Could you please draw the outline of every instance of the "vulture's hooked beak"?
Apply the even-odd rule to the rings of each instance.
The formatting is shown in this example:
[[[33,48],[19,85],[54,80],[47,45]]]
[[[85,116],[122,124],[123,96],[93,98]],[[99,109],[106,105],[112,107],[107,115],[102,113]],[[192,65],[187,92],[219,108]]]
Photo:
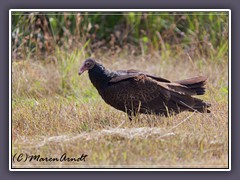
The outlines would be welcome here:
[[[83,65],[79,70],[78,73],[78,75],[80,75],[85,71],[88,69]]]

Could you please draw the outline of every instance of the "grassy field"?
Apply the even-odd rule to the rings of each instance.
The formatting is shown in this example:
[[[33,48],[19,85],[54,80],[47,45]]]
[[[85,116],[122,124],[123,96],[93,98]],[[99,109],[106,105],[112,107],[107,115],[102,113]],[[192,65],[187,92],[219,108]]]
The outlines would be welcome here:
[[[212,104],[210,115],[187,112],[171,117],[163,117],[151,115],[139,115],[130,122],[125,114],[107,105],[100,97],[88,78],[87,72],[78,77],[78,68],[86,58],[82,51],[78,50],[71,52],[57,51],[43,61],[34,61],[33,59],[12,61],[12,155],[22,153],[30,155],[39,155],[44,158],[60,158],[62,154],[66,153],[68,157],[79,157],[83,154],[87,154],[86,160],[78,162],[45,162],[30,161],[13,162],[13,168],[28,167],[32,168],[41,167],[73,167],[77,168],[88,167],[147,167],[170,168],[228,168],[228,59],[222,58],[213,60],[204,58],[193,59],[184,55],[173,57],[164,57],[156,54],[151,56],[144,55],[134,56],[127,54],[116,57],[104,55],[98,58],[106,67],[113,70],[122,69],[140,69],[171,80],[178,80],[199,75],[208,75],[207,92],[201,98]]]

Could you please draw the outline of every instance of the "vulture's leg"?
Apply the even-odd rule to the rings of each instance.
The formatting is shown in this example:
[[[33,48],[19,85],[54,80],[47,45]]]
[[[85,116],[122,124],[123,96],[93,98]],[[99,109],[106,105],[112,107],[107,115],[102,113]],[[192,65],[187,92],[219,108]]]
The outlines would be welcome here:
[[[130,111],[128,111],[127,114],[130,121],[131,123],[132,121],[132,117],[137,115],[135,114],[137,113]]]
[[[128,113],[128,117],[131,123],[132,120],[132,115],[129,115]]]

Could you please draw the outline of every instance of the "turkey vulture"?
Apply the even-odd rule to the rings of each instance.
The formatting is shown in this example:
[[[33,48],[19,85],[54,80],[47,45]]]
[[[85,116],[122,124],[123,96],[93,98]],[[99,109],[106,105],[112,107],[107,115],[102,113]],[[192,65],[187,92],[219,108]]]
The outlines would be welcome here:
[[[85,60],[82,66],[79,70],[78,74],[81,75],[84,71],[88,70],[89,77],[93,85],[94,85],[98,92],[106,103],[117,109],[127,113],[131,121],[132,115],[136,116],[136,113],[141,113],[146,114],[150,113],[167,116],[177,114],[183,111],[194,111],[203,113],[205,112],[209,113],[210,104],[191,96],[196,95],[201,95],[205,93],[206,77],[200,76],[189,79],[173,82],[166,79],[143,72],[135,70],[127,70],[109,71],[102,65],[91,58]]]

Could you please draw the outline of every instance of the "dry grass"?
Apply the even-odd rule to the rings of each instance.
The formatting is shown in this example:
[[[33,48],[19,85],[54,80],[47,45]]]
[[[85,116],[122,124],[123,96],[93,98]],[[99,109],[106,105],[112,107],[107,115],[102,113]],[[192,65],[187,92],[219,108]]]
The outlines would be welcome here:
[[[208,75],[207,94],[201,97],[212,104],[211,114],[202,114],[186,112],[169,118],[150,115],[139,115],[130,122],[125,114],[105,104],[91,84],[86,73],[79,77],[77,74],[79,66],[84,59],[78,51],[68,57],[65,53],[58,54],[53,59],[58,60],[45,63],[29,61],[13,62],[12,67],[12,156],[16,153],[27,153],[31,155],[41,155],[41,157],[60,157],[64,152],[70,157],[78,157],[84,153],[89,155],[84,162],[14,162],[12,167],[28,167],[32,168],[41,167],[126,167],[189,168],[228,168],[228,64],[226,58],[215,62],[203,59],[192,60],[186,57],[181,57],[167,61],[158,56],[150,57],[137,57],[125,56],[118,58],[101,57],[101,61],[110,69],[126,69],[131,68],[140,69],[173,80],[178,80],[197,75]]]

